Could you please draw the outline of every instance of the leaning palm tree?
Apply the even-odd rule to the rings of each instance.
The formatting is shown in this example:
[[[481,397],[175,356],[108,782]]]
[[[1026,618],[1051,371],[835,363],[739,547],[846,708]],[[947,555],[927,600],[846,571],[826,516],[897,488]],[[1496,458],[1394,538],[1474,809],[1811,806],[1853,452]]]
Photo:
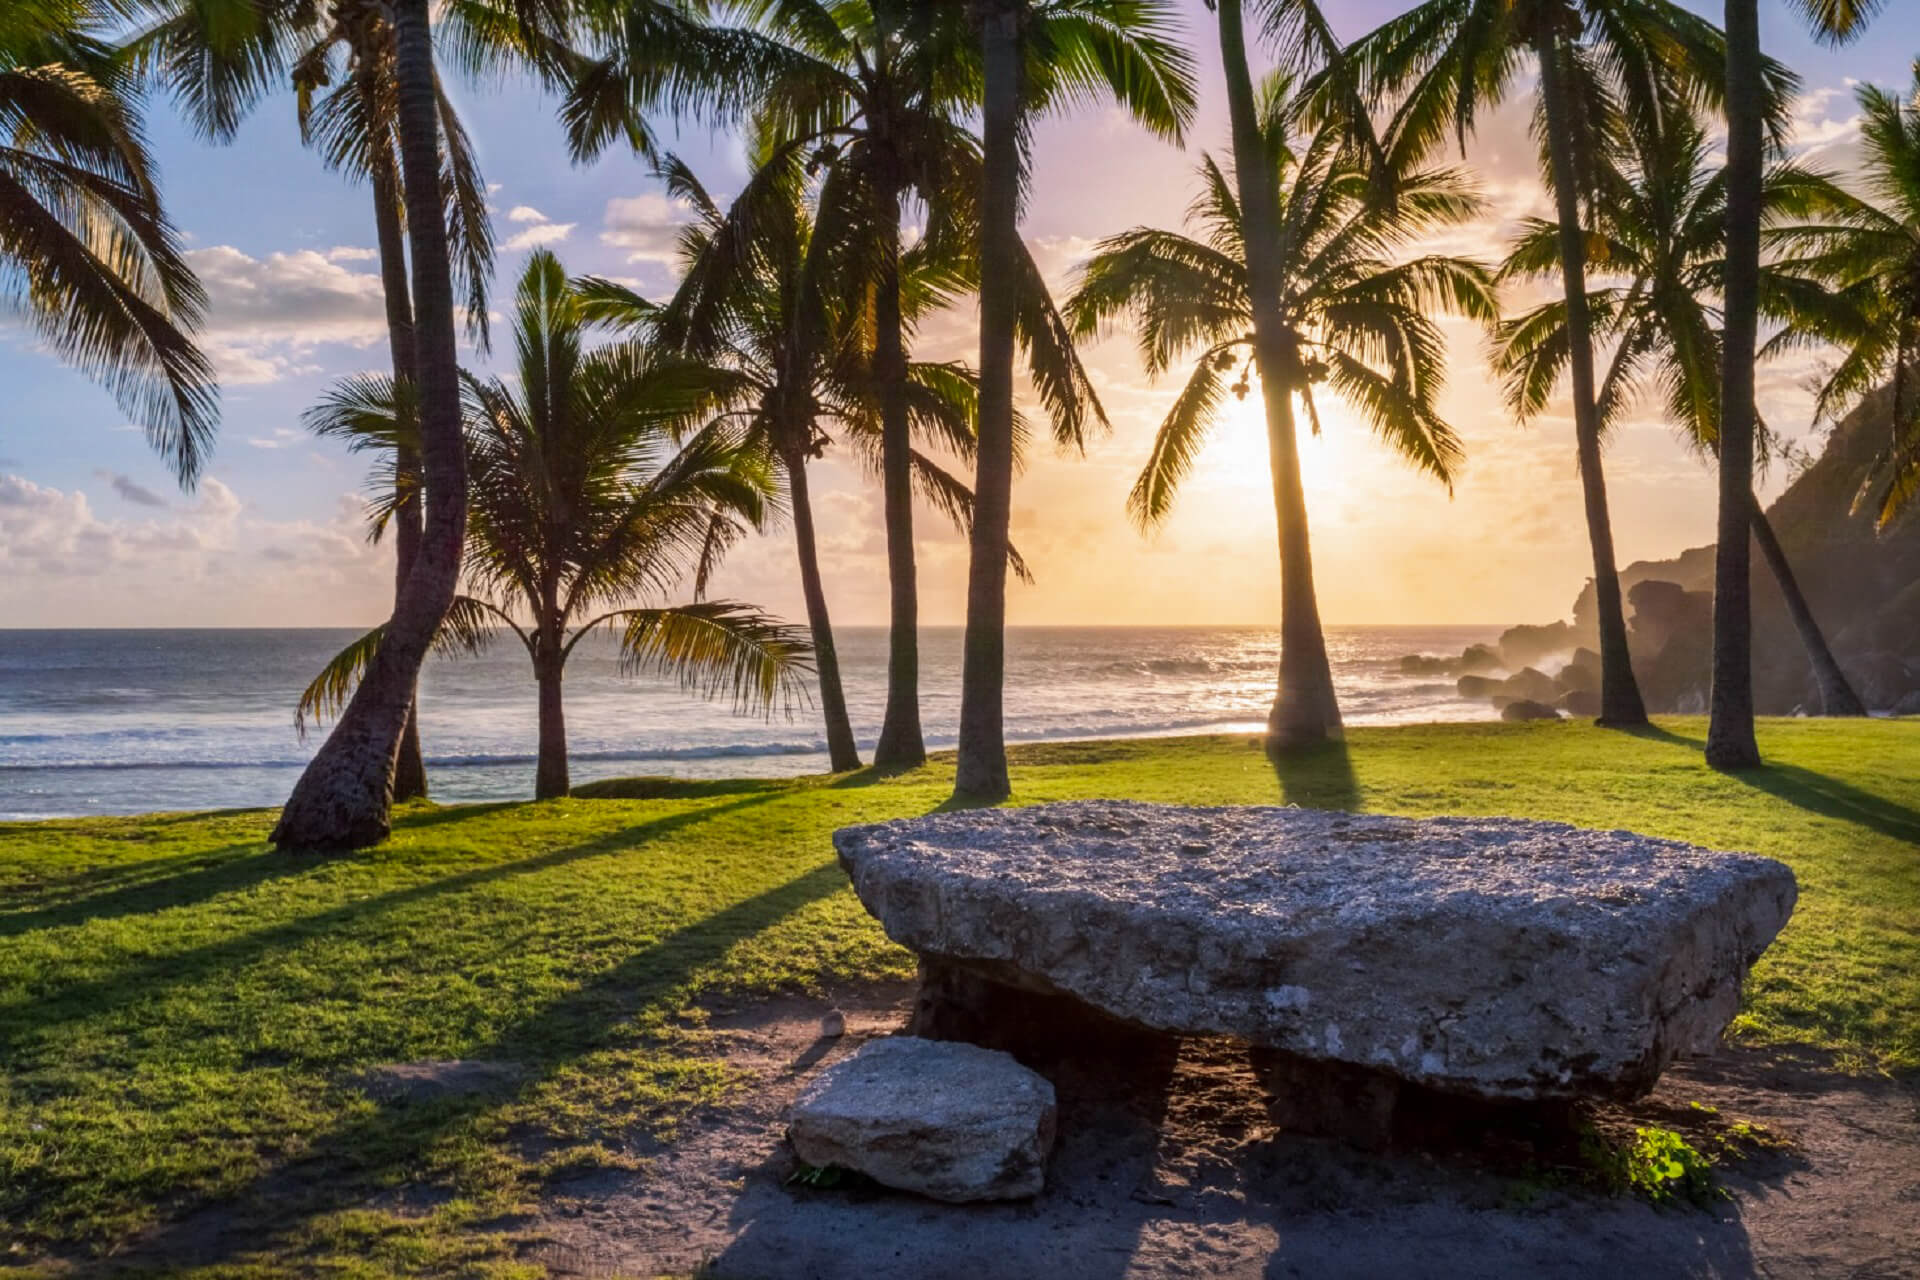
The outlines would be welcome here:
[[[844,264],[862,251],[863,224],[848,225],[849,170],[831,169],[811,207],[799,173],[762,171],[724,211],[685,165],[671,158],[661,169],[670,192],[691,207],[696,221],[681,237],[683,282],[672,300],[656,306],[616,283],[596,279],[583,286],[590,317],[625,334],[649,336],[695,359],[717,363],[739,377],[728,407],[744,433],[744,447],[763,453],[781,478],[791,515],[832,767],[838,772],[861,763],[846,706],[816,544],[809,467],[837,444],[847,448],[869,473],[884,476],[886,453],[881,391],[873,372],[873,287]],[[971,371],[958,363],[909,362],[906,398],[917,446],[908,452],[915,491],[965,533],[972,518],[972,493],[924,448],[971,458],[977,390]],[[958,268],[939,256],[940,244],[924,239],[901,257],[905,322],[949,300]],[[750,238],[752,253],[737,253],[735,245]]]
[[[1393,256],[1422,235],[1473,216],[1481,205],[1468,180],[1454,169],[1422,169],[1395,175],[1396,200],[1376,200],[1373,175],[1336,120],[1295,136],[1296,104],[1288,77],[1270,80],[1261,103],[1259,155],[1270,157],[1262,180],[1285,234],[1270,250],[1274,330],[1257,331],[1247,219],[1233,179],[1209,156],[1199,168],[1203,185],[1189,216],[1194,235],[1139,227],[1101,242],[1067,307],[1079,333],[1091,336],[1120,315],[1132,318],[1143,363],[1155,376],[1192,356],[1192,370],[1157,433],[1147,462],[1128,498],[1129,513],[1144,530],[1163,522],[1231,394],[1244,398],[1258,374],[1265,405],[1282,579],[1282,666],[1269,727],[1276,746],[1337,732],[1339,723],[1312,577],[1308,525],[1295,442],[1296,404],[1318,433],[1320,397],[1330,392],[1351,407],[1402,457],[1450,486],[1462,458],[1458,437],[1436,410],[1444,375],[1445,343],[1432,315],[1450,311],[1492,326],[1499,312],[1491,273],[1478,262],[1441,255]]]
[[[392,28],[394,133],[398,143],[410,276],[422,491],[426,510],[419,550],[379,644],[331,734],[298,780],[269,839],[280,848],[320,851],[359,848],[380,842],[390,833],[394,765],[411,714],[419,669],[457,593],[466,525],[467,484],[456,339],[454,276],[445,208],[441,98],[428,0],[392,0],[386,12]],[[129,46],[142,70],[180,99],[203,134],[229,141],[247,112],[266,92],[286,82],[292,55],[312,39],[323,12],[313,0],[141,0],[127,8],[155,20]]]
[[[473,499],[468,542],[468,594],[458,597],[437,639],[446,647],[472,650],[503,628],[525,645],[538,689],[537,799],[563,796],[570,788],[562,682],[566,662],[582,639],[603,626],[617,632],[628,668],[677,675],[690,689],[730,695],[741,708],[767,708],[802,697],[807,645],[789,629],[749,606],[723,601],[664,606],[657,601],[688,576],[701,588],[727,546],[765,518],[772,486],[761,456],[716,410],[735,390],[736,375],[629,340],[587,349],[586,300],[551,253],[531,256],[517,288],[514,335],[518,356],[516,383],[467,376],[467,440]],[[387,379],[358,379],[335,391],[308,418],[313,429],[395,453],[413,428],[407,393]],[[299,719],[333,711],[384,641],[378,628],[345,649],[304,692]],[[393,503],[377,505],[376,520],[389,518]]]
[[[211,364],[191,338],[207,303],[165,214],[139,119],[137,90],[124,59],[100,41],[116,11],[85,0],[49,0],[0,13],[0,291],[54,353],[105,384],[185,486],[199,477],[218,422],[217,391]]]
[[[414,363],[413,307],[407,283],[395,96],[393,32],[384,7],[365,0],[332,0],[325,21],[292,66],[302,140],[317,148],[328,168],[369,183],[393,374],[396,381],[411,381]],[[484,345],[487,326],[486,284],[492,270],[493,240],[485,187],[465,131],[444,91],[438,94],[447,221],[457,287],[464,296],[468,332]],[[394,515],[396,604],[417,556],[425,516],[418,498],[419,456],[404,448],[393,462],[399,503]],[[427,780],[419,738],[416,696],[401,738],[394,771],[393,800],[400,801],[426,796]]]
[[[1603,443],[1633,403],[1656,393],[1688,443],[1708,458],[1715,454],[1720,432],[1721,337],[1717,301],[1725,275],[1725,170],[1713,162],[1707,138],[1696,119],[1676,114],[1651,135],[1635,130],[1633,165],[1602,177],[1585,236],[1594,260],[1615,283],[1589,289],[1588,304],[1596,338],[1611,344],[1614,352],[1596,393]],[[1554,300],[1501,323],[1494,360],[1515,415],[1524,421],[1545,412],[1570,351],[1564,301]],[[1834,657],[1763,510],[1751,503],[1751,531],[1779,587],[1814,672],[1825,715],[1865,715],[1864,707]],[[1834,207],[1847,198],[1825,177],[1794,164],[1772,166],[1764,194],[1766,217],[1775,224]],[[1526,221],[1501,272],[1502,279],[1559,279],[1561,269],[1557,226],[1541,218]],[[1762,297],[1789,318],[1803,290],[1763,274]]]
[[[1858,88],[1866,194],[1843,193],[1823,218],[1767,231],[1768,245],[1779,253],[1771,272],[1795,283],[1792,325],[1769,345],[1836,345],[1842,354],[1816,400],[1816,415],[1836,422],[1878,386],[1892,387],[1891,436],[1874,474],[1859,500],[1885,528],[1920,494],[1920,220],[1920,64],[1916,64],[1913,85],[1904,95],[1869,85]]]
[[[1761,763],[1755,734],[1751,666],[1750,564],[1747,539],[1756,428],[1754,374],[1760,306],[1760,248],[1768,106],[1766,66],[1759,35],[1758,0],[1725,0],[1725,110],[1727,125],[1725,318],[1722,369],[1718,529],[1715,576],[1713,672],[1706,760],[1716,768],[1746,768]],[[1795,0],[1822,34],[1837,44],[1858,34],[1880,0]]]
[[[1164,0],[974,0],[966,8],[979,33],[983,142],[979,210],[981,412],[975,486],[977,509],[970,540],[969,582],[955,795],[973,801],[998,801],[1010,793],[1004,736],[1005,604],[1016,435],[1013,382],[1016,347],[1024,341],[1059,439],[1078,445],[1086,402],[1105,421],[1076,364],[1045,357],[1053,331],[1043,289],[1019,234],[1020,199],[1025,184],[1027,139],[1032,115],[1090,99],[1111,98],[1150,131],[1177,141],[1193,114],[1195,90],[1191,58],[1175,39],[1173,6]],[[1048,368],[1075,376],[1037,376]]]
[[[1654,122],[1695,102],[1718,101],[1724,80],[1725,40],[1710,24],[1668,0],[1425,0],[1355,43],[1350,52],[1360,76],[1396,106],[1389,146],[1408,157],[1423,154],[1453,134],[1463,147],[1479,116],[1503,100],[1529,60],[1539,73],[1534,129],[1542,144],[1545,174],[1555,202],[1570,345],[1568,365],[1578,462],[1593,562],[1602,667],[1602,723],[1644,724],[1646,716],[1631,665],[1602,464],[1581,213],[1608,150],[1618,145],[1625,121]],[[1776,104],[1784,100],[1787,77],[1774,71],[1762,87]]]

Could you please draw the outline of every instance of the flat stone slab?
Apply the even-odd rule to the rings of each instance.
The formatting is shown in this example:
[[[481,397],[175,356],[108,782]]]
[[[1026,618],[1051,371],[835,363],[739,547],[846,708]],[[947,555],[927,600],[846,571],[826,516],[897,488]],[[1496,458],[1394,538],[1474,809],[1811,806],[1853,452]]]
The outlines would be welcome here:
[[[812,1165],[851,1168],[887,1186],[950,1202],[1031,1198],[1040,1192],[1057,1122],[1053,1085],[1006,1054],[963,1043],[899,1036],[870,1041],[849,1057],[823,1071],[794,1102],[788,1136],[799,1158]]]
[[[894,940],[927,958],[1011,986],[1071,996],[1107,1014],[1166,1034],[1221,1034],[1304,1058],[1354,1065],[1436,1089],[1501,1100],[1644,1094],[1676,1055],[1710,1050],[1737,1011],[1743,975],[1786,923],[1797,897],[1793,873],[1778,861],[1626,833],[1514,819],[1404,819],[1290,808],[1200,808],[1089,800],[1017,809],[964,811],[840,830],[834,844],[860,898]]]

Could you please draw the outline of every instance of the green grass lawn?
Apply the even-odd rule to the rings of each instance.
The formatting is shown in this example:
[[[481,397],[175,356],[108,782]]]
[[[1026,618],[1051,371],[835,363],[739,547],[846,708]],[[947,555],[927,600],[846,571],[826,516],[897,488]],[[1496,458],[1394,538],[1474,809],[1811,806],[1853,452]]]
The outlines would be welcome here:
[[[947,798],[951,762],[892,779],[862,774],[771,783],[600,784],[568,802],[409,810],[388,846],[357,857],[309,861],[267,851],[268,812],[0,824],[0,1267],[183,1241],[195,1207],[222,1200],[259,1222],[247,1271],[512,1273],[511,1214],[558,1172],[632,1161],[691,1108],[731,1087],[722,1067],[702,1052],[701,1006],[911,971],[847,891],[827,838],[841,824],[928,812]],[[1767,769],[1724,777],[1701,764],[1702,722],[1676,719],[1636,737],[1568,723],[1355,730],[1347,746],[1276,767],[1244,737],[1053,745],[1015,753],[1019,802],[1099,796],[1200,803],[1293,803],[1407,814],[1510,814],[1635,830],[1781,857],[1800,877],[1799,911],[1757,971],[1736,1033],[1753,1043],[1815,1046],[1851,1071],[1920,1069],[1920,723],[1771,721],[1761,727]],[[398,1107],[371,1102],[355,1082],[373,1064],[457,1057],[521,1063],[526,1081],[517,1096]],[[401,1202],[393,1189],[426,1185],[436,1194]]]

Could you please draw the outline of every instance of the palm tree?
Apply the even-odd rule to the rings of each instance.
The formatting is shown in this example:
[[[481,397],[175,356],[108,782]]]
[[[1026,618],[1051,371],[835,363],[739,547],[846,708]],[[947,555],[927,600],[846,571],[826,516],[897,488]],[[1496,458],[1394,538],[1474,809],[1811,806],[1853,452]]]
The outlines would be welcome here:
[[[452,278],[442,179],[439,95],[427,0],[393,0],[396,117],[410,258],[421,471],[426,511],[419,551],[380,640],[335,727],[296,785],[269,839],[283,849],[359,848],[384,840],[389,833],[393,776],[400,740],[410,719],[420,667],[455,598],[467,523],[468,483],[461,417]]]
[[[330,850],[366,847],[387,837],[398,748],[412,715],[419,668],[454,599],[460,577],[467,511],[467,484],[455,332],[455,292],[443,166],[442,100],[427,0],[390,0],[384,17],[392,26],[394,135],[398,142],[403,212],[408,244],[424,519],[419,549],[382,638],[333,731],[300,778],[269,839],[283,849]],[[323,11],[314,0],[141,0],[135,11],[159,15],[129,46],[143,69],[184,101],[201,131],[226,141],[262,94],[285,81],[291,57],[317,37]],[[576,5],[523,0],[455,0],[444,8],[463,61],[522,59],[550,75]]]
[[[772,485],[759,452],[713,410],[734,392],[735,375],[631,340],[588,349],[586,299],[551,252],[531,255],[516,294],[517,381],[466,377],[469,468],[472,492],[467,575],[476,592],[458,597],[437,639],[445,647],[472,650],[503,626],[527,648],[538,690],[537,799],[557,798],[570,790],[562,683],[565,663],[582,638],[602,627],[616,630],[629,668],[677,674],[684,685],[707,693],[730,692],[738,707],[766,708],[804,696],[796,680],[806,665],[806,645],[787,628],[748,606],[722,601],[668,607],[649,603],[691,574],[701,586],[728,545],[765,518]],[[309,417],[313,429],[395,454],[412,429],[407,395],[387,379],[357,379],[336,390]],[[378,628],[343,651],[302,695],[300,718],[331,712],[384,643]],[[384,522],[396,503],[375,509]]]
[[[1311,571],[1309,536],[1295,440],[1295,404],[1319,433],[1318,396],[1328,390],[1352,406],[1397,453],[1450,486],[1462,457],[1458,438],[1435,407],[1444,376],[1445,343],[1431,314],[1447,310],[1492,326],[1499,313],[1491,273],[1477,262],[1434,254],[1395,260],[1391,254],[1429,231],[1471,217],[1481,206],[1469,183],[1457,170],[1425,169],[1395,175],[1393,203],[1374,199],[1374,177],[1337,120],[1295,137],[1298,105],[1289,78],[1277,75],[1265,88],[1252,155],[1266,158],[1262,176],[1236,183],[1208,156],[1200,167],[1203,186],[1189,216],[1195,235],[1139,227],[1103,241],[1086,266],[1068,308],[1079,333],[1089,336],[1121,314],[1132,317],[1143,362],[1155,376],[1197,351],[1188,379],[1159,428],[1148,460],[1128,499],[1129,513],[1143,529],[1163,522],[1231,393],[1244,398],[1257,372],[1265,404],[1282,577],[1282,663],[1269,732],[1275,745],[1289,746],[1339,730]],[[1283,233],[1268,245],[1270,329],[1260,332],[1244,193],[1258,186]]]
[[[1767,111],[1765,63],[1760,44],[1757,0],[1726,0],[1725,106],[1727,123],[1725,300],[1723,329],[1718,530],[1715,566],[1713,673],[1706,761],[1717,769],[1755,768],[1761,761],[1755,737],[1751,665],[1750,561],[1746,533],[1749,522],[1755,432],[1754,373],[1760,305],[1760,248]],[[1861,29],[1880,0],[1796,0],[1820,32],[1838,44]]]
[[[1043,338],[1054,331],[1042,315],[1023,321],[1045,295],[1019,235],[1019,205],[1025,179],[1028,124],[1032,113],[1091,98],[1111,97],[1151,131],[1177,142],[1194,110],[1192,60],[1174,39],[1173,6],[1162,0],[973,0],[969,6],[981,42],[983,142],[980,194],[980,345],[981,411],[975,485],[977,508],[971,537],[956,796],[973,801],[999,801],[1010,793],[1004,737],[1005,597],[1016,437],[1013,384],[1015,351],[1023,337],[1036,370],[1061,361],[1043,359]],[[1063,391],[1096,405],[1090,389],[1079,377],[1036,380],[1054,418],[1056,435],[1079,443],[1081,415]]]
[[[1912,87],[1905,96],[1872,85],[1858,88],[1866,197],[1841,192],[1823,220],[1768,230],[1769,245],[1782,253],[1772,272],[1804,287],[1794,289],[1792,325],[1769,345],[1836,345],[1843,353],[1816,401],[1816,417],[1836,422],[1878,386],[1892,385],[1892,429],[1873,487],[1860,495],[1884,529],[1920,494],[1920,400],[1914,393],[1916,369],[1920,367],[1920,67],[1917,63]]]
[[[1668,416],[1701,453],[1711,456],[1719,443],[1721,338],[1715,304],[1725,272],[1725,171],[1713,163],[1707,138],[1695,118],[1677,114],[1651,134],[1635,129],[1633,167],[1603,174],[1586,233],[1590,256],[1606,275],[1620,282],[1589,289],[1588,306],[1598,338],[1613,345],[1613,356],[1596,392],[1603,444],[1632,402],[1655,391],[1663,396]],[[1494,364],[1506,382],[1509,404],[1523,421],[1543,413],[1566,364],[1569,347],[1564,302],[1555,300],[1501,323]],[[1865,715],[1865,710],[1832,653],[1764,512],[1756,502],[1750,506],[1751,527],[1807,652],[1827,715]],[[1792,164],[1772,166],[1763,198],[1767,219],[1775,223],[1825,209],[1845,198],[1825,177]],[[1501,272],[1502,279],[1558,279],[1561,269],[1557,226],[1544,219],[1527,220]],[[1763,275],[1762,297],[1778,308],[1793,301],[1783,282]]]
[[[859,197],[844,166],[830,170],[818,201],[824,222],[809,209],[799,169],[762,167],[732,207],[723,211],[686,166],[672,159],[662,169],[669,191],[692,207],[697,222],[682,237],[683,284],[671,302],[657,307],[612,281],[593,280],[582,286],[589,317],[629,334],[647,334],[695,359],[717,362],[740,377],[729,407],[742,426],[746,448],[764,454],[785,482],[833,770],[856,769],[861,762],[846,707],[816,544],[808,467],[838,442],[848,447],[870,473],[884,471],[884,431],[872,365],[873,289],[844,264],[863,250],[864,225],[847,226],[847,205]],[[971,458],[977,391],[971,371],[953,363],[909,362],[907,390],[910,423],[923,442]],[[924,240],[901,256],[906,323],[947,300],[957,271]],[[915,489],[964,533],[971,519],[972,493],[929,454],[915,448],[909,453]]]
[[[780,73],[767,79],[758,104],[766,165],[776,169],[799,160],[844,170],[848,195],[867,230],[864,255],[850,266],[872,283],[873,326],[872,367],[880,398],[883,445],[881,461],[889,571],[890,623],[887,702],[874,762],[890,769],[916,766],[926,757],[919,710],[918,598],[913,526],[913,476],[906,324],[901,292],[901,234],[905,200],[912,196],[926,208],[925,236],[937,242],[963,238],[971,222],[971,194],[964,179],[978,164],[964,121],[977,71],[957,27],[931,7],[904,0],[861,0],[828,6],[813,0],[751,0],[740,7],[744,18],[780,49]]]
[[[370,183],[393,376],[398,381],[412,380],[414,359],[413,310],[407,282],[397,137],[392,28],[382,7],[367,0],[333,0],[325,24],[292,65],[302,140],[318,148],[327,167]],[[464,292],[469,333],[484,344],[486,335],[486,283],[492,271],[493,241],[485,185],[458,116],[443,91],[438,95],[448,224],[458,288]],[[395,458],[394,475],[401,500],[395,511],[396,603],[417,556],[424,516],[417,497],[420,458],[409,448]],[[426,797],[427,780],[419,738],[416,695],[402,735],[394,773],[394,801]]]
[[[1654,122],[1694,101],[1717,101],[1724,79],[1725,41],[1711,25],[1667,0],[1427,0],[1355,43],[1350,52],[1362,78],[1397,104],[1390,144],[1395,151],[1418,157],[1454,132],[1462,146],[1480,114],[1501,102],[1529,58],[1539,72],[1535,130],[1542,142],[1548,184],[1555,200],[1570,347],[1568,360],[1578,463],[1593,561],[1602,666],[1602,724],[1642,724],[1647,719],[1631,666],[1601,456],[1590,316],[1587,312],[1581,204],[1591,198],[1601,159],[1619,140],[1624,121]],[[1766,74],[1762,98],[1783,99],[1790,78],[1776,69]]]
[[[190,336],[203,317],[206,300],[165,214],[142,132],[135,84],[126,61],[101,40],[116,11],[87,0],[49,0],[0,13],[0,294],[18,305],[28,323],[55,354],[105,384],[185,486],[200,475],[218,422],[217,390],[211,365]]]

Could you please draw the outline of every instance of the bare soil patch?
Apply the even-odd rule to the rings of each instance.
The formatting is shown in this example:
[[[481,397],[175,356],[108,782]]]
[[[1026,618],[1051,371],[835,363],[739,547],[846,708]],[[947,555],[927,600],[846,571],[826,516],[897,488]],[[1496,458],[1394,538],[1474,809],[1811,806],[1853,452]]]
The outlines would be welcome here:
[[[551,1185],[531,1223],[530,1257],[563,1276],[842,1277],[995,1278],[1498,1276],[1565,1277],[1920,1277],[1920,1110],[1910,1086],[1821,1070],[1818,1063],[1737,1048],[1672,1070],[1649,1100],[1600,1115],[1601,1126],[1661,1125],[1705,1138],[1745,1120],[1784,1142],[1722,1166],[1728,1198],[1709,1209],[1655,1208],[1635,1198],[1601,1195],[1509,1151],[1366,1153],[1273,1130],[1244,1051],[1222,1043],[1188,1042],[1174,1064],[1064,1064],[1053,1073],[1061,1101],[1061,1135],[1043,1195],[1029,1204],[948,1206],[880,1190],[816,1191],[787,1185],[795,1160],[782,1139],[785,1110],[802,1083],[823,1065],[904,1024],[909,991],[897,985],[843,993],[835,1000],[783,999],[713,1017],[715,1048],[752,1083],[694,1121],[641,1172],[607,1172]],[[846,1011],[846,1035],[821,1038],[820,1018],[834,1006]]]

